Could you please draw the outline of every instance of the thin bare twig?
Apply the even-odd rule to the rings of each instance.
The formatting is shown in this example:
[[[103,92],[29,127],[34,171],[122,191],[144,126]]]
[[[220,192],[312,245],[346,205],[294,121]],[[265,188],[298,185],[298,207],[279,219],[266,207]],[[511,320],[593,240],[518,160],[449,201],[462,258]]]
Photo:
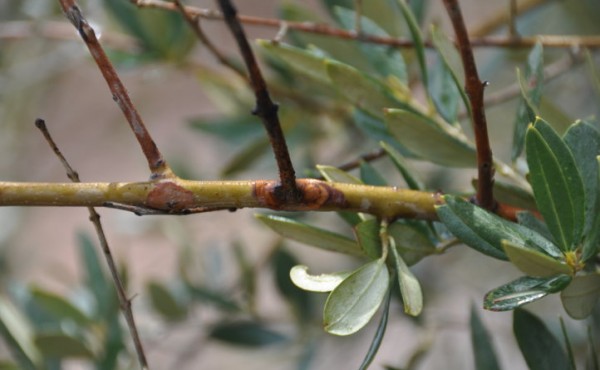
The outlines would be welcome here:
[[[138,216],[159,215],[187,215],[199,213],[205,213],[225,210],[234,211],[238,208],[226,207],[197,207],[187,208],[180,210],[164,210],[151,208],[108,201],[103,204],[104,207],[121,210],[133,213]]]
[[[281,29],[283,22],[291,30],[322,35],[341,39],[358,40],[362,42],[379,44],[402,48],[414,48],[414,42],[408,38],[397,38],[362,34],[358,34],[353,30],[349,31],[333,27],[321,23],[284,21],[279,19],[267,18],[243,15],[238,15],[239,21],[244,24]],[[577,46],[591,48],[600,48],[600,36],[590,36],[576,35],[572,36],[552,35],[536,35],[525,37],[514,38],[500,37],[479,37],[471,40],[472,47],[495,47],[532,48],[538,41],[545,47],[566,48]],[[174,3],[162,0],[129,0],[140,7],[156,8],[173,11],[178,11]],[[214,10],[187,6],[186,10],[192,15],[196,15],[207,20],[223,20],[222,13]],[[425,40],[424,46],[430,48],[435,47],[430,40]]]
[[[5,40],[21,40],[33,37],[39,37],[51,40],[72,40],[77,37],[72,31],[72,27],[61,21],[21,21],[9,21],[0,23],[0,39]],[[111,31],[105,31],[102,35],[102,39],[104,43],[115,49],[131,52],[137,52],[141,50],[139,43],[132,37],[125,34]]]
[[[491,17],[484,20],[479,24],[474,27],[470,28],[470,36],[474,38],[484,36],[489,34],[501,27],[504,27],[510,20],[511,12],[495,12]],[[550,0],[519,0],[521,1],[508,0],[514,3],[514,17],[528,12],[540,6],[550,2]]]
[[[123,112],[135,136],[138,141],[147,160],[152,174],[152,178],[166,178],[174,176],[144,124],[142,119],[132,102],[127,91],[99,42],[94,31],[82,14],[79,7],[74,0],[58,0],[66,16],[78,31],[81,37],[87,46],[99,69],[106,81],[115,101]]]
[[[544,69],[544,82],[548,82],[558,77],[571,70],[574,66],[583,62],[583,58],[580,53],[570,52],[567,55],[548,65]],[[503,103],[517,97],[521,94],[521,88],[518,82],[516,82],[501,89],[492,94],[488,94],[484,99],[484,104],[486,108]],[[467,112],[464,111],[459,114],[459,119],[463,119],[467,117]]]
[[[219,0],[218,3],[223,13],[226,22],[237,43],[249,73],[250,82],[256,98],[256,105],[253,111],[254,114],[261,118],[268,135],[278,167],[281,184],[279,196],[282,202],[297,202],[302,198],[302,194],[296,184],[296,177],[278,115],[278,106],[272,102],[266,84],[254,55],[249,44],[244,31],[237,17],[237,11],[233,5],[229,0]]]
[[[345,163],[336,167],[339,169],[345,171],[349,171],[354,169],[360,166],[361,162],[371,162],[386,156],[386,152],[382,149],[378,149],[368,153],[364,154],[360,156],[356,159]],[[322,180],[325,178],[321,176],[316,178]]]
[[[371,162],[386,156],[386,151],[382,149],[378,149],[369,153],[362,155],[356,160],[351,161],[338,166],[339,169],[346,171],[359,167],[361,162]]]
[[[220,52],[203,31],[200,24],[200,16],[190,14],[180,0],[174,0],[174,3],[188,24],[192,29],[201,43],[207,48],[220,63],[234,72],[245,80],[247,80],[247,77],[243,70],[233,63],[224,55]]]
[[[478,179],[476,199],[478,205],[488,210],[492,210],[496,207],[496,203],[493,193],[494,172],[492,151],[491,150],[487,129],[487,125],[484,107],[484,94],[485,84],[480,80],[466,28],[459,5],[457,0],[443,0],[455,32],[465,74],[465,90],[469,98],[471,108],[477,155],[478,173]]]
[[[131,300],[127,297],[123,283],[109,246],[100,220],[100,216],[93,207],[87,207],[90,216],[89,219],[93,224],[113,280],[116,290],[122,312],[129,328],[140,365],[144,369],[149,369],[143,345],[138,332],[131,306]],[[77,183],[81,182],[78,174],[70,165],[59,149],[49,132],[43,119],[37,119],[34,124],[41,132],[51,148],[62,164],[66,171],[68,177],[72,182]]]

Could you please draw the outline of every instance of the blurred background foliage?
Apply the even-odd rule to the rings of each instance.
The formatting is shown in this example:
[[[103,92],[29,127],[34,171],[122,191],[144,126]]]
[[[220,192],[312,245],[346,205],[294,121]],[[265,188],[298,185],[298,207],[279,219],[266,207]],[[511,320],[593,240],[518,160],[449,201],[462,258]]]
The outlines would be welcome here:
[[[321,312],[325,297],[300,290],[290,281],[289,272],[294,265],[307,264],[326,271],[356,268],[356,259],[309,250],[269,234],[257,237],[236,221],[246,212],[218,221],[232,239],[216,246],[196,235],[201,219],[140,221],[122,218],[133,237],[162,239],[177,256],[167,276],[141,278],[130,271],[152,251],[143,250],[130,259],[118,259],[134,298],[134,310],[154,368],[225,368],[236,363],[248,368],[324,369],[357,367],[377,334],[375,322],[353,339],[332,338],[322,331]],[[422,33],[435,40],[437,49],[399,49],[288,30],[284,45],[263,41],[254,44],[268,78],[271,93],[280,106],[280,114],[297,171],[302,176],[320,176],[315,164],[340,165],[368,153],[395,153],[373,163],[361,162],[353,174],[366,183],[441,190],[448,193],[472,194],[472,171],[451,158],[449,163],[438,154],[435,142],[420,148],[398,135],[389,134],[381,107],[422,107],[415,114],[436,112],[435,123],[462,128],[468,148],[470,129],[460,91],[461,72],[446,38],[451,36],[440,1],[408,1]],[[177,126],[191,142],[208,137],[214,146],[193,156],[175,149],[168,159],[181,177],[252,179],[275,176],[273,159],[261,125],[249,112],[254,100],[244,80],[215,62],[178,13],[155,9],[139,9],[126,0],[81,2],[85,14],[99,30],[114,63],[133,82],[138,75],[167,75],[152,83],[142,80],[140,89],[160,89],[174,73],[202,88],[202,94],[190,99],[211,109],[178,122],[159,122],[155,126]],[[37,233],[25,211],[10,208],[0,214],[1,269],[0,330],[3,340],[1,369],[53,369],[72,368],[129,369],[138,366],[111,282],[91,233],[77,232],[71,257],[80,272],[56,289],[45,281],[56,271],[43,271],[32,279],[13,261],[16,233]],[[510,317],[493,318],[479,309],[482,295],[475,290],[486,291],[515,275],[515,270],[461,248],[426,259],[413,268],[425,290],[425,314],[415,319],[402,315],[400,295],[392,295],[387,346],[384,341],[375,367],[391,369],[463,368],[494,369],[496,355],[504,368],[518,369],[530,364],[519,352],[536,353],[537,349],[525,349],[511,337]],[[3,180],[47,180],[42,175],[33,177],[27,165],[48,154],[30,154],[32,131],[24,122],[32,122],[61,79],[77,66],[92,63],[54,1],[7,1],[0,3],[0,168]],[[535,66],[572,63],[544,85],[538,113],[560,132],[579,117],[594,120],[600,111],[596,52],[546,48]],[[536,314],[547,318],[548,328],[528,311],[516,311],[515,316],[517,338],[530,343],[525,334],[536,332],[567,357],[556,338],[567,339],[579,366],[598,369],[594,343],[600,330],[600,311],[583,323],[565,319],[563,336],[552,301],[531,306]],[[520,34],[593,35],[600,34],[600,5],[592,0],[548,1],[519,16],[515,26]],[[265,15],[291,21],[324,22],[346,30],[355,28],[354,1],[324,0],[319,2],[285,1],[263,4]],[[477,48],[476,55],[482,78],[489,81],[488,98],[517,85],[516,67],[525,70],[529,49]],[[522,171],[522,157],[511,158],[512,133],[520,102],[519,88],[510,98],[487,106],[494,154]],[[396,0],[363,1],[362,30],[368,34],[415,37]],[[465,2],[466,17],[474,29],[508,8],[508,2],[489,4]],[[350,236],[355,215],[342,215],[346,222],[328,215],[286,214],[290,218],[322,225]],[[236,65],[241,65],[239,55],[220,27],[201,21],[208,34]],[[273,38],[277,30],[250,30],[250,38]],[[425,236],[433,230],[407,222],[406,227]],[[198,168],[199,156],[213,158],[209,170]],[[462,355],[468,343],[472,336],[474,359]],[[253,14],[252,4],[240,4],[242,14]],[[317,67],[322,59],[333,60],[324,72]],[[65,85],[85,95],[87,85]],[[490,30],[491,34],[506,35],[506,25]],[[188,1],[188,5],[215,7],[212,3]],[[52,232],[76,234],[74,230],[53,228]],[[160,99],[180,99],[190,91]],[[56,166],[52,181],[62,181]],[[117,136],[128,134],[109,125]],[[463,344],[448,343],[459,337]],[[65,135],[64,140],[81,140]]]

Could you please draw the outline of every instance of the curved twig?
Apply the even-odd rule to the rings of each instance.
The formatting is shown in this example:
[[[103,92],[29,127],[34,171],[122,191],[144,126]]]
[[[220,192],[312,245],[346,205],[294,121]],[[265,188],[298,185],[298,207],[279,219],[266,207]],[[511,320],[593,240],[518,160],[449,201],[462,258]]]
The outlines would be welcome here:
[[[415,46],[412,39],[387,37],[364,34],[358,34],[355,30],[350,31],[337,28],[321,23],[284,21],[279,19],[267,18],[243,15],[238,15],[240,22],[244,24],[280,29],[285,22],[288,29],[338,38],[356,40],[363,42],[385,45],[401,48],[411,48]],[[499,37],[479,37],[471,39],[471,46],[476,47],[496,47],[531,48],[539,41],[544,47],[565,48],[576,46],[591,48],[600,48],[600,36],[592,36],[576,35],[572,36],[552,35],[537,35],[512,38],[503,36]],[[171,2],[160,0],[129,0],[140,7],[156,8],[173,11],[177,11],[176,6]],[[223,16],[219,11],[189,6],[185,10],[190,14],[209,20],[224,20]],[[434,47],[432,41],[425,41],[424,46],[430,48]]]
[[[152,174],[152,178],[166,178],[174,176],[147,129],[141,117],[132,102],[127,91],[99,42],[94,31],[82,14],[74,0],[58,0],[66,16],[76,28],[89,50],[99,69],[106,81],[115,101],[123,112],[136,138],[139,143],[146,158]]]
[[[121,310],[122,311],[130,331],[139,362],[142,369],[149,369],[149,367],[142,342],[141,341],[131,306],[131,300],[127,295],[121,278],[110,248],[102,225],[100,221],[100,216],[93,207],[87,207],[90,215],[89,219],[93,224],[113,280],[119,301]],[[69,179],[75,183],[81,183],[78,173],[72,168],[52,138],[46,126],[45,121],[38,118],[35,122],[36,127],[40,130],[51,148],[62,164],[66,171]]]

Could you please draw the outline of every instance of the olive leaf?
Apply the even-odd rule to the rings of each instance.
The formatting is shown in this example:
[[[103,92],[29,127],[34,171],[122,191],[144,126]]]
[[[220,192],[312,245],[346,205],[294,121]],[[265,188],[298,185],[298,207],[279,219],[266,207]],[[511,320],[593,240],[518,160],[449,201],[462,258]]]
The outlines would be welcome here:
[[[329,292],[334,289],[352,273],[350,272],[340,272],[315,275],[310,275],[308,272],[308,267],[303,265],[297,265],[292,268],[289,273],[290,274],[290,278],[295,285],[304,290],[316,292]]]
[[[558,134],[544,121],[538,118],[535,123],[528,128],[525,140],[526,146],[527,161],[530,171],[530,180],[536,200],[537,206],[556,242],[562,251],[574,250],[581,240],[583,229],[585,213],[585,194],[582,179],[570,149]]]
[[[386,294],[389,284],[389,271],[383,260],[379,259],[370,262],[355,271],[335,288],[328,297],[324,309],[324,328],[329,333],[342,336],[355,333],[367,324],[380,306]]]

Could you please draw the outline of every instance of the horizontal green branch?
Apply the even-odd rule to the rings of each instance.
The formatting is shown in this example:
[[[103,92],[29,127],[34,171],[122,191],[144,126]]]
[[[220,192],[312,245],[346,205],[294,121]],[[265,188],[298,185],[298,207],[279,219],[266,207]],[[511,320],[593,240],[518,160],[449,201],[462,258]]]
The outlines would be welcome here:
[[[261,208],[292,211],[352,211],[368,213],[385,218],[399,218],[436,219],[435,205],[442,202],[440,194],[387,187],[324,182],[312,179],[298,179],[297,184],[302,193],[302,199],[292,203],[281,203],[276,195],[279,184],[275,181],[193,181],[176,178],[166,180],[142,182],[120,183],[40,183],[0,182],[0,206],[46,206],[99,207],[117,204],[175,214],[184,214],[196,211],[220,209]]]

